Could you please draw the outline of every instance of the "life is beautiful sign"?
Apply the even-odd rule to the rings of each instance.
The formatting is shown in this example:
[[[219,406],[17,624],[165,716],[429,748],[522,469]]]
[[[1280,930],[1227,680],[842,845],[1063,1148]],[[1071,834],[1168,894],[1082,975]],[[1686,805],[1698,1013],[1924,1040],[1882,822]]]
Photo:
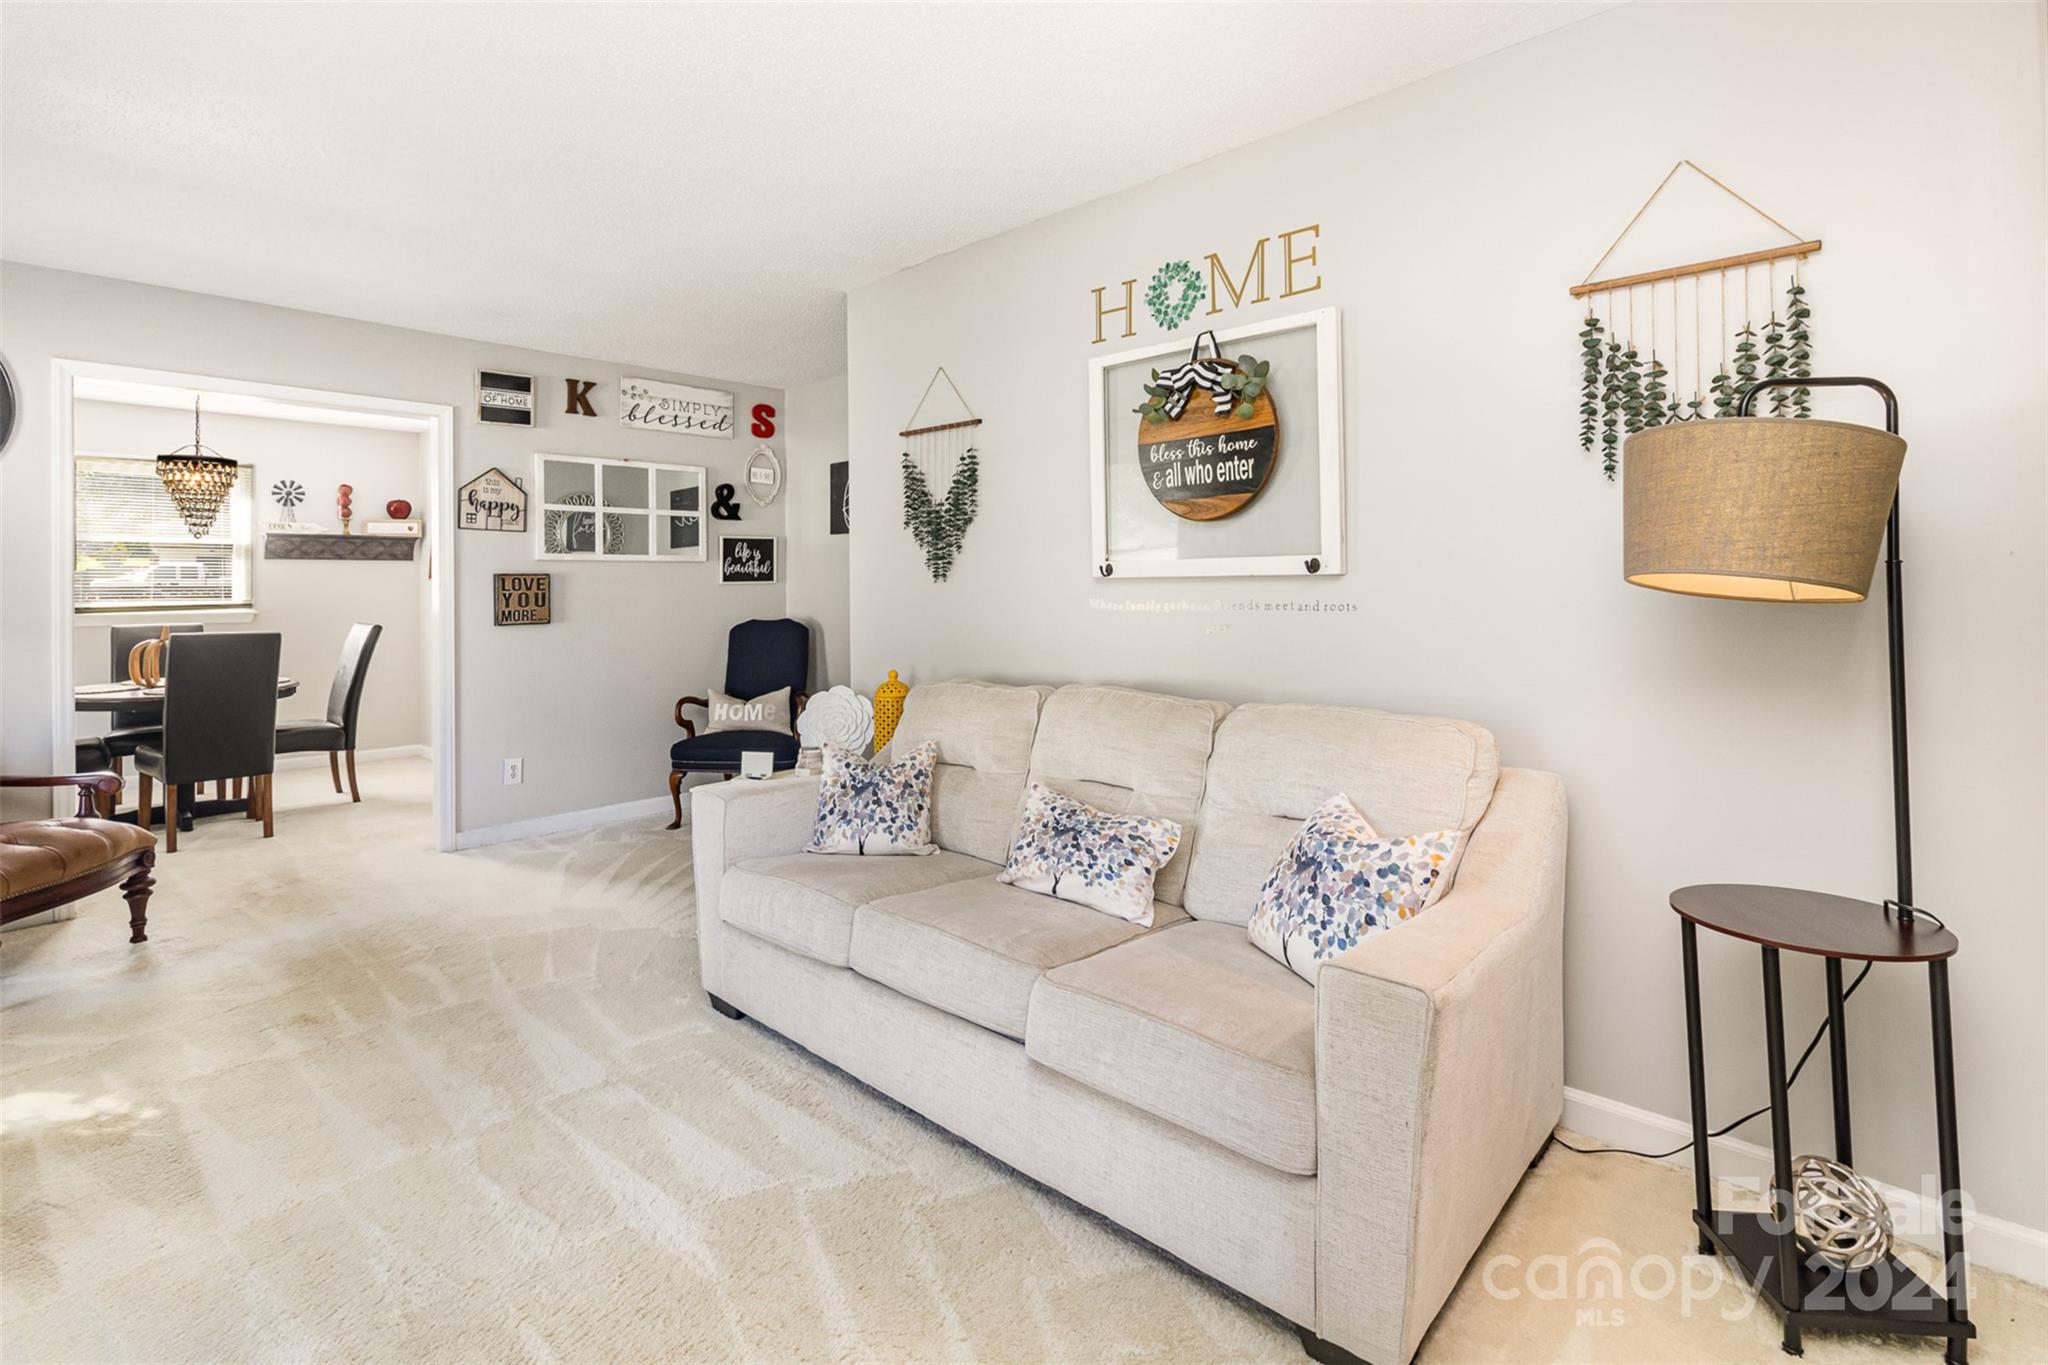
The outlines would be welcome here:
[[[770,536],[720,536],[720,577],[722,583],[750,583],[771,584],[777,582],[777,538]]]
[[[730,438],[736,429],[735,402],[733,393],[633,377],[620,378],[619,419],[622,426]]]

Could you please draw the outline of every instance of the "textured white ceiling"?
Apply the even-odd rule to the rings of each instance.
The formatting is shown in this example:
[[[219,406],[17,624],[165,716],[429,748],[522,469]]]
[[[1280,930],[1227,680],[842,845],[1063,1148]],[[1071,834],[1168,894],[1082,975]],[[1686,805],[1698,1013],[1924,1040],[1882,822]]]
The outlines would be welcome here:
[[[226,5],[8,4],[0,8],[0,253],[11,259],[500,342],[742,381],[790,385],[844,369],[844,291],[933,256],[1154,177],[1580,18],[1604,3],[1336,5]]]

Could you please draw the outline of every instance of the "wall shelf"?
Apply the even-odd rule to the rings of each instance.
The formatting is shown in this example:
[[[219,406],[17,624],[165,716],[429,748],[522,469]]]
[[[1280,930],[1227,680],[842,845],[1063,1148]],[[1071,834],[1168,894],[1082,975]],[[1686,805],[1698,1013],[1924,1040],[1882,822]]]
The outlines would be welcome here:
[[[408,561],[414,559],[418,539],[410,537],[357,535],[343,535],[336,533],[301,533],[269,532],[264,535],[264,558],[282,560]]]

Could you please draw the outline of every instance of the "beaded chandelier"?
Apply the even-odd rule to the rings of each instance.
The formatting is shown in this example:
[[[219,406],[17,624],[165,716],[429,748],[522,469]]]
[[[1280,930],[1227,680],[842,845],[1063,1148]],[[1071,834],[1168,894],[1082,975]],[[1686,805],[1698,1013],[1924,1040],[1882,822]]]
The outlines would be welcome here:
[[[239,465],[200,443],[199,399],[195,398],[193,443],[156,457],[156,472],[194,540],[205,538],[221,507],[234,487]]]

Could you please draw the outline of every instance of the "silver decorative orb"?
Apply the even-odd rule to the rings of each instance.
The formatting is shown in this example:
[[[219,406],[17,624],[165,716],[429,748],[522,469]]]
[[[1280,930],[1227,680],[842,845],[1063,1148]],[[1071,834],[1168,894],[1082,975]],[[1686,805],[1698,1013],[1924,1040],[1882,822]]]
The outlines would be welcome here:
[[[1813,1253],[1846,1270],[1862,1270],[1882,1260],[1892,1246],[1893,1230],[1888,1205],[1877,1187],[1843,1164],[1809,1153],[1794,1162],[1792,1190],[1796,1235]]]

